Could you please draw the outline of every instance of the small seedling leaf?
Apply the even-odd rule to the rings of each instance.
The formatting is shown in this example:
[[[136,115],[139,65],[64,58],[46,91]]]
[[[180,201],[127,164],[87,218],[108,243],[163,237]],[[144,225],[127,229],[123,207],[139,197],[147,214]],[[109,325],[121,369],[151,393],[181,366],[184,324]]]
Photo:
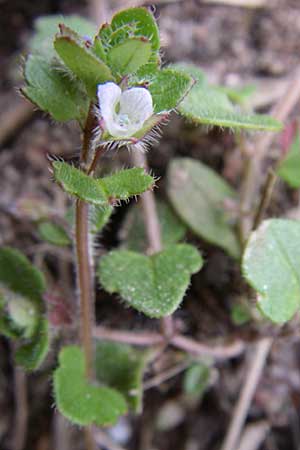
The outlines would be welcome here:
[[[96,351],[96,376],[98,380],[106,385],[116,389],[123,394],[132,410],[136,413],[140,413],[142,408],[142,396],[143,392],[142,385],[142,381],[143,375],[147,361],[147,352],[138,350],[126,344],[109,342],[97,342]]]
[[[248,282],[257,292],[257,304],[261,312],[272,321],[279,324],[290,320],[299,309],[300,303],[300,247],[298,244],[300,241],[300,222],[291,220],[281,219],[271,219],[263,222],[256,231],[252,232],[248,242],[243,256],[242,265],[242,270],[245,277]]]
[[[135,252],[123,250],[115,250],[101,258],[98,270],[98,274],[100,282],[107,291],[111,293],[118,293],[126,303],[149,317],[158,318],[172,314],[179,306],[182,301],[185,292],[190,282],[191,275],[201,269],[203,261],[197,249],[191,245],[185,244],[178,244],[169,247],[165,250],[150,256],[146,256]]]
[[[183,384],[184,393],[195,398],[195,397],[199,400],[203,395],[209,384],[211,375],[211,368],[203,363],[195,363],[187,369],[184,375]]]
[[[69,346],[62,349],[59,356],[59,367],[55,370],[54,377],[54,394],[58,410],[73,423],[80,425],[90,425],[95,424],[99,426],[104,426],[113,425],[121,415],[125,414],[127,410],[125,399],[117,390],[106,387],[99,387],[88,382],[85,376],[85,365],[83,352],[79,347],[73,346]]]
[[[224,204],[227,200],[234,200],[238,197],[231,187],[218,175],[211,169],[199,161],[194,160],[190,158],[177,158],[172,161],[168,169],[167,180],[167,187],[168,195],[173,206],[178,215],[193,231],[197,235],[205,240],[222,248],[232,256],[236,258],[240,256],[240,250],[237,238],[228,218],[225,213]]]

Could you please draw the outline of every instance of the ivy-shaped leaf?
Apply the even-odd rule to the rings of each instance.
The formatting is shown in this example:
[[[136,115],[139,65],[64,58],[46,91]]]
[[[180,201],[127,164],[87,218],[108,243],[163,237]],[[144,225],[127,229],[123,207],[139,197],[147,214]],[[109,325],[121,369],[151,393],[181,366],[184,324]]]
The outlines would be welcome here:
[[[49,349],[49,335],[48,324],[47,320],[44,319],[40,321],[39,326],[36,332],[32,338],[26,343],[21,345],[17,350],[15,354],[15,359],[17,364],[20,365],[27,370],[30,371],[38,369],[44,360],[48,353]]]
[[[53,245],[60,246],[69,246],[72,242],[70,238],[67,233],[63,227],[55,223],[48,221],[43,221],[38,226],[38,232],[41,239]]]
[[[100,282],[107,291],[111,293],[118,293],[126,303],[149,317],[158,318],[172,314],[179,306],[183,298],[185,292],[189,284],[191,275],[201,269],[203,261],[199,253],[195,247],[187,244],[178,244],[169,247],[165,250],[150,256],[146,256],[135,252],[123,250],[117,250],[113,251],[101,258],[98,270],[98,274]]]
[[[299,133],[297,133],[285,157],[282,161],[278,168],[277,173],[290,187],[297,189],[300,187],[300,138]]]
[[[143,375],[147,361],[147,352],[135,349],[127,344],[108,342],[97,342],[96,351],[96,360],[95,362],[97,379],[101,382],[120,391],[125,397],[131,409],[136,413],[140,413],[142,408],[142,396],[143,392],[142,381]]]
[[[108,66],[96,56],[94,52],[86,46],[84,41],[80,37],[79,35],[69,28],[63,25],[60,26],[61,33],[55,37],[54,46],[56,51],[65,64],[73,73],[77,78],[83,82],[87,90],[88,95],[93,99],[96,94],[97,85],[100,83],[104,83],[107,81],[114,81],[114,78]]]
[[[236,200],[237,196],[231,187],[217,174],[211,169],[199,161],[189,158],[176,158],[171,163],[168,169],[167,180],[167,191],[171,202],[178,215],[192,230],[197,235],[209,242],[219,246],[225,250],[232,256],[236,258],[240,256],[240,250],[239,243],[229,219],[225,214],[224,203],[229,200]]]
[[[56,120],[61,121],[78,120],[82,123],[84,122],[88,111],[88,100],[84,92],[83,87],[80,82],[72,79],[66,74],[62,73],[56,66],[37,55],[30,55],[26,61],[25,72],[26,85],[21,90],[24,95],[32,102],[38,106],[42,110],[50,114]]]
[[[290,320],[299,309],[300,305],[300,247],[298,244],[300,241],[300,222],[291,220],[279,219],[271,219],[263,222],[258,229],[251,234],[244,253],[242,263],[242,270],[245,277],[248,282],[257,292],[257,304],[261,312],[272,321],[279,324]]]
[[[85,371],[84,356],[82,351],[79,347],[73,346],[69,346],[62,349],[59,356],[59,367],[55,370],[54,377],[54,395],[57,407],[60,412],[72,422],[79,425],[88,425],[95,424],[99,426],[104,426],[113,425],[121,415],[125,414],[127,410],[125,399],[117,390],[103,386],[99,387],[88,382],[85,376]]]

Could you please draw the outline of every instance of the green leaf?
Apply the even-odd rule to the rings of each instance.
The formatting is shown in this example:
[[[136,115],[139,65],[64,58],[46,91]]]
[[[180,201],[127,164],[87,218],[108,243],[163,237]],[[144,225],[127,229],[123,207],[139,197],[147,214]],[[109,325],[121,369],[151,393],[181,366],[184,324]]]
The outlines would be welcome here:
[[[24,297],[34,300],[37,304],[41,303],[42,296],[45,290],[45,282],[43,274],[31,264],[27,258],[19,251],[8,247],[4,247],[0,249],[0,284],[2,284],[9,290],[19,294]]]
[[[147,240],[144,222],[140,204],[132,206],[127,214],[123,232],[122,233],[124,237],[126,248],[144,253],[147,249]],[[171,207],[165,202],[160,201],[156,202],[161,231],[162,243],[164,248],[165,248],[172,244],[176,243],[184,238],[186,231],[186,227],[183,223],[174,213]]]
[[[103,185],[95,179],[87,175],[82,171],[64,162],[56,161],[52,163],[54,179],[68,194],[73,195],[91,204],[107,206],[107,194]]]
[[[110,218],[113,211],[113,207],[110,205],[106,206],[102,206],[92,205],[90,209],[90,231],[92,234],[96,234],[100,232],[105,226],[108,222]]]
[[[152,45],[152,49],[155,51],[159,51],[160,47],[160,43],[159,32],[156,22],[152,14],[145,8],[139,7],[141,8],[130,8],[119,12],[112,18],[111,25],[112,30],[114,31],[129,24],[134,36],[140,37],[142,36],[148,38]]]
[[[188,158],[177,158],[172,161],[168,169],[167,180],[167,187],[168,195],[173,206],[178,215],[193,231],[197,235],[205,240],[222,248],[232,256],[238,258],[240,254],[240,250],[238,241],[232,226],[228,218],[225,213],[224,204],[227,200],[236,200],[237,196],[231,187],[218,175],[211,169],[199,161]]]
[[[152,96],[154,107],[154,112],[157,113],[169,111],[176,108],[192,86],[192,80],[190,76],[170,69],[165,69],[157,72],[156,76],[151,79],[149,86],[149,90]]]
[[[85,365],[83,352],[79,347],[73,346],[69,346],[62,349],[59,356],[59,367],[54,374],[54,394],[58,410],[73,423],[80,425],[88,425],[95,424],[99,426],[106,426],[114,424],[121,415],[126,413],[127,409],[124,397],[116,390],[106,387],[100,387],[93,385],[86,380],[85,375]]]
[[[136,72],[140,67],[144,65],[149,61],[151,54],[151,43],[137,38],[132,38],[122,43],[117,46],[111,48],[108,53],[107,56],[108,63],[114,73],[122,76]]]
[[[229,101],[226,95],[215,88],[209,87],[204,87],[195,85],[179,105],[178,109],[181,114],[192,121],[197,124],[205,124],[238,129],[249,129],[265,131],[279,131],[282,127],[281,123],[269,116],[256,114],[246,114],[235,110]]]
[[[49,340],[48,323],[46,319],[42,319],[34,336],[26,343],[20,346],[17,350],[15,354],[15,359],[17,364],[22,366],[26,370],[30,371],[38,369],[43,362],[48,353],[49,349]]]
[[[97,85],[100,83],[104,83],[107,81],[114,81],[114,78],[108,66],[96,56],[94,52],[86,46],[84,41],[77,34],[67,27],[61,26],[61,34],[56,37],[54,43],[55,49],[60,57],[69,69],[75,74],[77,78],[83,82],[87,90],[88,95],[93,99],[96,94]]]
[[[189,65],[175,65],[176,69],[184,73],[191,75],[196,82],[185,97],[178,107],[178,111],[184,116],[197,124],[207,124],[240,129],[241,128],[259,130],[278,131],[282,127],[281,123],[269,116],[254,114],[246,114],[238,111],[232,104],[227,96],[224,88],[214,87],[208,85],[202,71],[195,66]]]
[[[41,57],[36,55],[30,55],[26,61],[25,72],[26,85],[21,90],[24,95],[32,102],[38,106],[42,110],[49,113],[55,120],[61,121],[78,120],[84,123],[88,110],[88,100],[84,94],[83,89],[80,83],[70,79],[69,76],[61,72],[58,67],[52,65]]]
[[[147,361],[147,352],[138,350],[126,344],[109,342],[97,342],[96,351],[96,378],[102,383],[118,390],[124,395],[131,409],[136,413],[140,413],[142,408],[142,396],[143,392],[142,383],[143,375]]]
[[[70,245],[72,241],[63,227],[54,223],[49,221],[44,221],[46,222],[41,222],[38,226],[38,232],[41,239],[53,245],[60,246],[66,246]]]
[[[113,251],[101,258],[98,270],[98,274],[100,282],[107,291],[111,293],[118,293],[127,304],[150,317],[157,318],[163,317],[171,314],[178,308],[183,298],[185,292],[190,282],[190,276],[194,273],[200,270],[203,264],[202,258],[196,248],[187,244],[178,244],[169,247],[165,250],[150,256],[146,256],[135,252],[123,250],[117,250]]]
[[[53,42],[55,35],[58,31],[59,24],[63,23],[66,26],[71,28],[80,35],[85,36],[93,37],[96,31],[95,25],[82,17],[75,15],[65,16],[57,15],[42,16],[35,20],[34,25],[35,32],[29,42],[29,52],[31,53],[40,54],[44,59],[51,60],[56,54],[53,46]]]
[[[12,339],[16,339],[22,336],[23,332],[23,330],[18,327],[11,319],[9,315],[6,310],[7,308],[7,297],[5,292],[3,292],[3,288],[1,289],[0,287],[0,333],[6,337]]]
[[[195,81],[196,81],[198,85],[207,85],[207,79],[205,74],[201,69],[194,65],[189,63],[173,63],[175,64],[170,64],[168,67],[176,71],[187,75],[191,77]]]
[[[203,363],[198,363],[192,365],[186,370],[183,381],[183,388],[185,393],[190,396],[198,398],[198,399],[202,397],[209,384],[211,375],[211,368]]]
[[[57,161],[52,163],[54,177],[55,181],[59,183],[66,192],[92,204],[107,207],[110,200],[126,200],[133,196],[138,195],[153,187],[154,179],[141,168],[134,168],[121,171],[111,176],[100,179],[95,179],[87,175],[82,171],[73,167],[65,162]]]
[[[242,270],[245,277],[248,282],[257,292],[257,297],[258,307],[265,316],[275,323],[283,323],[291,319],[299,308],[300,304],[300,247],[298,243],[300,242],[300,222],[296,221],[281,219],[271,219],[263,222],[258,229],[251,234],[244,253],[242,263]]]
[[[278,176],[282,178],[290,187],[297,189],[300,187],[300,140],[299,133],[297,133],[290,147],[286,156],[282,161],[279,166],[277,172]]]
[[[247,86],[238,87],[232,88],[234,87],[220,86],[216,86],[216,90],[217,89],[221,92],[225,93],[232,102],[235,103],[242,105],[247,102],[247,101],[252,95],[256,90],[256,87],[253,85],[245,85]]]
[[[109,198],[124,200],[126,200],[133,196],[139,195],[153,187],[155,181],[153,177],[145,172],[144,168],[134,168],[130,169],[122,170],[113,175],[102,178],[101,181],[105,187]]]

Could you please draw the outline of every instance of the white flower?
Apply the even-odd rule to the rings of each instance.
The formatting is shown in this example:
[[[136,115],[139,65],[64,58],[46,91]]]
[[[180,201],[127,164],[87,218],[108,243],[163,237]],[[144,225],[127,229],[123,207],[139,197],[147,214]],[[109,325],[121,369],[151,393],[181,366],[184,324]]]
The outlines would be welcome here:
[[[146,120],[153,115],[153,104],[151,95],[147,89],[140,87],[135,87],[122,91],[118,85],[112,82],[98,85],[97,93],[101,117],[104,123],[104,127],[112,137],[119,139],[133,137],[143,126]]]

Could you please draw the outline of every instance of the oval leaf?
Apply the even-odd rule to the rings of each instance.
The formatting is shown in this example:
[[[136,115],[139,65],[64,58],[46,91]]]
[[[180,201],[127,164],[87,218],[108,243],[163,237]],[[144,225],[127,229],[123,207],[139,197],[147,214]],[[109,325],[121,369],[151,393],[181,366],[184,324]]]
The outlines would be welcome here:
[[[132,38],[114,47],[108,52],[107,56],[107,60],[109,65],[115,74],[122,75],[122,76],[136,72],[140,67],[144,65],[148,62],[151,55],[151,43],[137,38]]]
[[[258,307],[266,317],[276,323],[283,323],[291,319],[299,308],[300,304],[300,248],[298,244],[300,241],[300,222],[296,221],[281,219],[272,219],[264,221],[256,231],[252,232],[243,256],[242,267],[243,273],[249,283],[257,292]]]
[[[225,213],[224,206],[225,201],[229,199],[236,199],[236,194],[230,186],[218,175],[211,169],[200,162],[189,158],[177,158],[172,161],[169,167],[167,177],[167,189],[170,200],[179,217],[192,229],[194,233],[210,243],[217,245],[225,250],[232,256],[236,258],[240,256],[240,250],[237,238],[231,225]]]

